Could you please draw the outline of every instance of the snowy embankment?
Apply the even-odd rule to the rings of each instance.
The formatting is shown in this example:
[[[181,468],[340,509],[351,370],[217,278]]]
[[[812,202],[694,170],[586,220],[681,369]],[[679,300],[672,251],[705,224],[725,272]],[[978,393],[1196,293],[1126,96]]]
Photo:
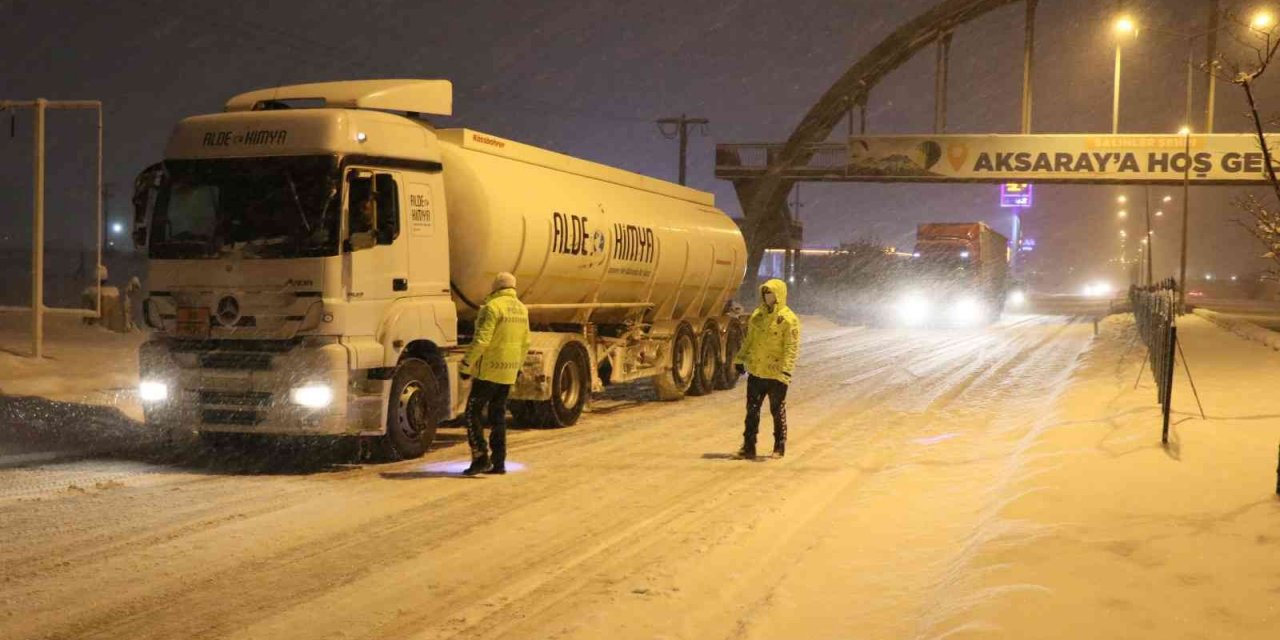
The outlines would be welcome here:
[[[1243,317],[1231,314],[1226,314],[1207,309],[1197,308],[1194,313],[1240,336],[1267,346],[1276,350],[1280,350],[1280,332],[1271,331]]]
[[[44,319],[44,357],[38,360],[31,357],[31,333],[29,313],[0,313],[0,467],[25,462],[33,457],[54,459],[134,445],[147,436],[137,426],[142,414],[135,391],[138,379],[137,355],[139,346],[146,338],[145,332],[115,333],[98,326],[84,325],[79,318],[51,314]]]
[[[1046,409],[1041,427],[1024,453],[1014,488],[982,543],[967,556],[965,584],[947,597],[947,617],[932,627],[930,637],[1089,638],[1274,638],[1280,626],[1280,500],[1276,497],[1280,412],[1273,399],[1280,384],[1280,354],[1219,328],[1199,315],[1179,319],[1179,337],[1208,419],[1202,419],[1181,361],[1176,371],[1170,444],[1162,447],[1160,413],[1149,372],[1139,373],[1146,349],[1133,339],[1132,316],[1114,316],[1104,321],[1102,334],[1079,362],[1068,389]]]
[[[137,349],[146,338],[146,332],[115,333],[98,326],[85,325],[79,318],[50,314],[44,318],[44,358],[37,360],[31,358],[31,338],[30,315],[24,312],[0,312],[0,396],[37,396],[56,401],[123,406],[132,398],[137,384]]]

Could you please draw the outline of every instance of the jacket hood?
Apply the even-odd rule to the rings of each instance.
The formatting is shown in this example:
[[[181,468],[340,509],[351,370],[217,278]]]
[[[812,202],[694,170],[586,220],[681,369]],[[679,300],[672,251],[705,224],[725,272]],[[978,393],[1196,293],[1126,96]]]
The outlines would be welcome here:
[[[781,279],[770,279],[761,286],[761,302],[763,305],[763,295],[766,290],[773,292],[777,299],[778,306],[786,307],[787,303],[787,286]]]
[[[516,297],[516,292],[514,288],[503,288],[492,292],[486,298],[486,302],[501,297]]]

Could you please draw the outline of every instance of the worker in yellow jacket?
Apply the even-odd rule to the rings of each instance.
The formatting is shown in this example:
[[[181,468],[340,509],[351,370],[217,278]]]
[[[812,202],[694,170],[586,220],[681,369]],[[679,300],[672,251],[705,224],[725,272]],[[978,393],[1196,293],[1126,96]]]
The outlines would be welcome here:
[[[466,475],[505,473],[506,442],[505,425],[507,399],[510,388],[516,381],[530,346],[530,334],[527,308],[517,299],[515,275],[504,272],[495,277],[492,292],[479,310],[475,323],[474,338],[461,366],[462,380],[474,379],[467,403],[468,438],[472,459],[471,465],[462,473]],[[492,457],[486,446],[483,429],[486,410],[491,432]]]
[[[798,356],[800,321],[787,305],[787,286],[782,280],[772,279],[763,284],[760,290],[761,302],[750,317],[744,342],[735,359],[735,366],[738,374],[748,373],[745,428],[743,445],[738,454],[739,458],[752,459],[756,458],[756,442],[763,400],[768,396],[774,427],[774,456],[784,457],[787,432],[785,400]]]

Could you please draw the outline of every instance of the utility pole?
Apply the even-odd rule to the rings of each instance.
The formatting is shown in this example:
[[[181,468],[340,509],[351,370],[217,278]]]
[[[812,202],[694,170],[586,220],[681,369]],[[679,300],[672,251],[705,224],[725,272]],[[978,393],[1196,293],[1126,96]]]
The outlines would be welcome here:
[[[656,121],[659,127],[659,131],[668,139],[679,136],[679,174],[678,182],[682,185],[686,185],[686,163],[688,130],[690,125],[699,125],[701,134],[706,136],[707,132],[706,126],[710,123],[706,118],[688,118],[684,113],[677,117],[662,118]],[[675,129],[668,130],[667,125],[673,125]]]
[[[113,185],[111,183],[103,182],[101,190],[101,209],[103,212],[104,221],[110,220],[110,211],[109,207],[110,203],[111,193]],[[100,242],[107,246],[111,242],[109,233],[104,233],[100,238]]]

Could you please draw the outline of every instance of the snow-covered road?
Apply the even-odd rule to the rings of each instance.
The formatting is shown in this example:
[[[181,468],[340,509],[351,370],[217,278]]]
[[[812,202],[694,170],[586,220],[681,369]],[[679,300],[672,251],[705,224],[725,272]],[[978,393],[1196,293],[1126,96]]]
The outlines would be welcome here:
[[[740,442],[743,388],[668,404],[649,401],[646,387],[610,391],[576,427],[560,430],[517,430],[510,435],[511,459],[521,469],[504,477],[462,478],[455,474],[467,454],[460,429],[443,429],[436,448],[423,460],[391,465],[344,465],[334,451],[302,452],[245,465],[200,456],[171,458],[156,440],[121,449],[131,424],[106,414],[93,423],[109,433],[86,438],[102,453],[77,456],[66,428],[11,424],[25,439],[55,433],[58,454],[27,445],[0,459],[0,638],[908,638],[937,636],[972,603],[957,595],[972,591],[970,561],[979,547],[1014,532],[994,514],[1011,499],[1029,447],[1093,337],[1092,323],[1025,315],[984,331],[900,331],[839,327],[809,318],[799,369],[789,400],[790,436],[787,458],[751,462],[729,459]],[[45,416],[58,408],[33,402],[7,416]],[[766,414],[760,448],[771,445]]]

